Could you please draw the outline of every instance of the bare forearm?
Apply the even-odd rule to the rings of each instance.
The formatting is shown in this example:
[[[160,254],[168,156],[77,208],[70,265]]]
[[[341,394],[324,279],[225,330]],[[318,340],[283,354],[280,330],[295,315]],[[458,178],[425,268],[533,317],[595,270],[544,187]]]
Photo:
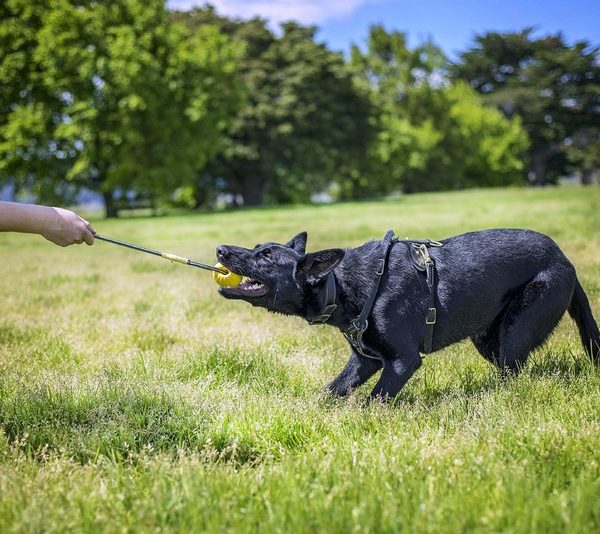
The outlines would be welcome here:
[[[90,224],[75,213],[67,209],[37,205],[0,202],[0,231],[9,231],[40,234],[48,240],[61,246],[67,246],[72,244],[85,242],[89,245],[93,244],[95,231]]]
[[[32,233],[36,233],[40,234],[51,225],[55,216],[53,208],[45,206],[7,202],[0,202],[0,231]]]

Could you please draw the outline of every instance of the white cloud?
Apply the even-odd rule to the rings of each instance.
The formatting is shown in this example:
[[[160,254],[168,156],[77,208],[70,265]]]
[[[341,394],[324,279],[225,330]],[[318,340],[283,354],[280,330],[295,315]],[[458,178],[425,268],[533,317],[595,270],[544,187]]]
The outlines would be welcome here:
[[[306,24],[319,24],[326,20],[340,18],[349,15],[360,6],[374,2],[374,0],[235,0],[208,0],[215,7],[218,13],[232,17],[249,18],[253,16],[260,16],[267,19],[273,24],[289,20],[294,20]],[[207,2],[203,0],[168,0],[169,8],[178,9],[187,9],[194,6],[201,6]]]

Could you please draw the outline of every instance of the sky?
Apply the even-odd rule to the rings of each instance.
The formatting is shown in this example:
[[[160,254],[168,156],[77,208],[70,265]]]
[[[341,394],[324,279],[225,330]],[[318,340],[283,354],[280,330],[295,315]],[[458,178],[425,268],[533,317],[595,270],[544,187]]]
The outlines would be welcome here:
[[[303,23],[317,25],[320,29],[317,35],[318,39],[327,43],[333,50],[348,51],[352,43],[365,46],[370,24],[381,23],[389,30],[400,30],[408,33],[410,45],[414,45],[430,38],[452,58],[471,44],[475,34],[491,31],[515,31],[527,26],[536,27],[539,35],[562,31],[569,42],[585,39],[595,44],[600,44],[600,0],[506,0],[502,1],[482,0],[295,0],[211,0],[220,14],[244,18],[259,15],[269,20],[274,30],[280,22],[293,19]],[[171,9],[182,9],[204,4],[204,0],[167,0]]]

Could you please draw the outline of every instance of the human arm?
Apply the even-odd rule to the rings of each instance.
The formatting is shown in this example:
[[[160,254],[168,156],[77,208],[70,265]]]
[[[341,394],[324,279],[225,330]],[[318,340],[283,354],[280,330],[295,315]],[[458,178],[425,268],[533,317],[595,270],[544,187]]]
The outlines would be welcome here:
[[[89,245],[93,244],[95,231],[89,223],[70,210],[60,208],[29,204],[24,204],[8,202],[0,202],[0,231],[31,233],[39,234],[51,242],[64,247],[72,244],[85,242]]]

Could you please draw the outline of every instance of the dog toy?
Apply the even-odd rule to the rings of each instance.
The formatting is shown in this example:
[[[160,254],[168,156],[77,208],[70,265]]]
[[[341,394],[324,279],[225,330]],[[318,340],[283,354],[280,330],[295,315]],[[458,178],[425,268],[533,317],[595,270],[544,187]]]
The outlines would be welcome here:
[[[229,270],[220,263],[218,263],[214,266],[220,271],[213,271],[212,275],[214,280],[219,286],[224,287],[233,287],[238,286],[241,282],[243,277],[240,275]],[[225,270],[227,274],[222,273],[223,270]]]
[[[219,263],[214,266],[172,254],[142,247],[118,240],[97,234],[95,234],[95,238],[103,241],[161,257],[170,261],[196,267],[207,270],[213,271],[213,277],[216,282],[223,287],[235,287],[241,282],[242,276],[232,272],[227,269]]]

